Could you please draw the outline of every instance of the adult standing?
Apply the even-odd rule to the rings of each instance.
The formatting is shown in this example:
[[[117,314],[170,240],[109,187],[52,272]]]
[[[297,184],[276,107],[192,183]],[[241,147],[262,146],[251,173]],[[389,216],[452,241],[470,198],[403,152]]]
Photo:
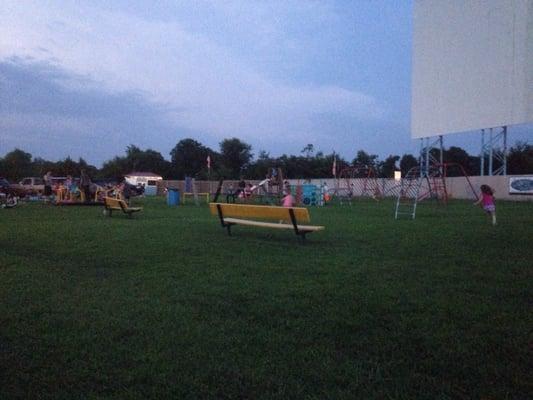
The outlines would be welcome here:
[[[43,179],[44,183],[44,195],[46,200],[49,200],[52,194],[52,173],[53,172],[49,171],[44,175]]]
[[[87,173],[86,173],[85,169],[81,169],[80,182],[80,188],[84,195],[86,203],[90,201],[91,194],[90,192],[91,180]]]
[[[65,191],[65,200],[70,201],[72,198],[72,189],[74,182],[71,175],[67,175],[67,177],[64,183]]]

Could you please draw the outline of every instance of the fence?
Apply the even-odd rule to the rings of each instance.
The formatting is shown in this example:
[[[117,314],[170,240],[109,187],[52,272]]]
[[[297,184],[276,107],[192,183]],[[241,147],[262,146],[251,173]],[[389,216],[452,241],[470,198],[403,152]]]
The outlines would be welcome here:
[[[495,195],[498,200],[525,201],[533,201],[533,195],[509,194],[509,179],[512,177],[524,177],[525,175],[509,175],[505,176],[473,176],[469,177],[470,181],[475,189],[479,191],[480,184],[487,184],[495,190]],[[453,199],[475,199],[465,177],[450,177],[446,179],[447,194]],[[400,182],[393,179],[378,178],[377,180],[379,189],[381,194],[386,197],[395,197],[398,193]],[[291,185],[306,184],[314,184],[319,186],[325,183],[331,193],[336,187],[336,181],[333,179],[306,179],[308,180],[287,179]],[[165,188],[178,188],[182,193],[185,192],[185,181],[181,180],[164,180],[158,182],[158,195],[164,195]],[[215,193],[218,186],[218,181],[195,181],[197,193]],[[232,186],[235,190],[238,186],[238,180],[229,180],[223,182],[222,193],[227,193]],[[363,185],[356,183],[353,187],[353,195],[360,197]],[[259,180],[246,180],[253,185],[259,183]]]

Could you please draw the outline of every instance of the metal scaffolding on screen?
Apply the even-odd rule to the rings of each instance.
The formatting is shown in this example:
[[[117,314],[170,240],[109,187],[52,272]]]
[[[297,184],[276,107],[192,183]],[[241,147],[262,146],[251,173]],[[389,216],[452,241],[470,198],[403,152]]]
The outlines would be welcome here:
[[[421,143],[419,159],[419,166],[420,176],[429,175],[431,166],[436,164],[443,165],[443,156],[444,152],[443,141],[443,136],[441,135],[436,138],[436,139],[428,137],[426,138],[422,138],[420,142]],[[436,157],[433,150],[438,150],[438,155]]]
[[[507,175],[507,126],[499,128],[482,129],[481,133],[480,173],[480,176]],[[499,167],[495,168],[495,162],[499,163]],[[498,129],[502,130],[495,132]]]

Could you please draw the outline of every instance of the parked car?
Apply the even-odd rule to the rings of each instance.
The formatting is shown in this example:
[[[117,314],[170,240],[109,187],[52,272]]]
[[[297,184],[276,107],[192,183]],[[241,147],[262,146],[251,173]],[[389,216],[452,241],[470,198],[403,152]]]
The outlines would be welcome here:
[[[38,194],[42,194],[44,191],[44,182],[42,178],[36,177],[26,177],[21,180],[18,184],[11,185],[12,188],[18,191],[22,191],[26,194],[31,195]]]
[[[10,184],[7,179],[3,178],[0,177],[0,193],[4,195],[9,195],[20,197],[24,197],[26,193],[23,189],[19,188],[18,188],[14,185]]]

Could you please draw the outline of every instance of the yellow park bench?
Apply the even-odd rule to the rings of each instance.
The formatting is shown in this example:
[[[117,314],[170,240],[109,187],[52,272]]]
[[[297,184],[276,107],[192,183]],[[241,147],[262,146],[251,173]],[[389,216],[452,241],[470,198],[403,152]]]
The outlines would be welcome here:
[[[310,216],[307,208],[297,207],[290,207],[269,206],[227,203],[210,203],[211,214],[219,217],[222,227],[227,229],[228,235],[231,235],[231,226],[236,225],[254,226],[257,227],[279,229],[292,229],[298,237],[304,240],[306,234],[326,229],[322,226],[304,225],[303,223],[310,223]]]
[[[142,207],[129,207],[127,203],[123,200],[109,197],[104,197],[104,215],[111,216],[113,211],[121,211],[128,215],[131,219],[133,213],[142,211]]]

